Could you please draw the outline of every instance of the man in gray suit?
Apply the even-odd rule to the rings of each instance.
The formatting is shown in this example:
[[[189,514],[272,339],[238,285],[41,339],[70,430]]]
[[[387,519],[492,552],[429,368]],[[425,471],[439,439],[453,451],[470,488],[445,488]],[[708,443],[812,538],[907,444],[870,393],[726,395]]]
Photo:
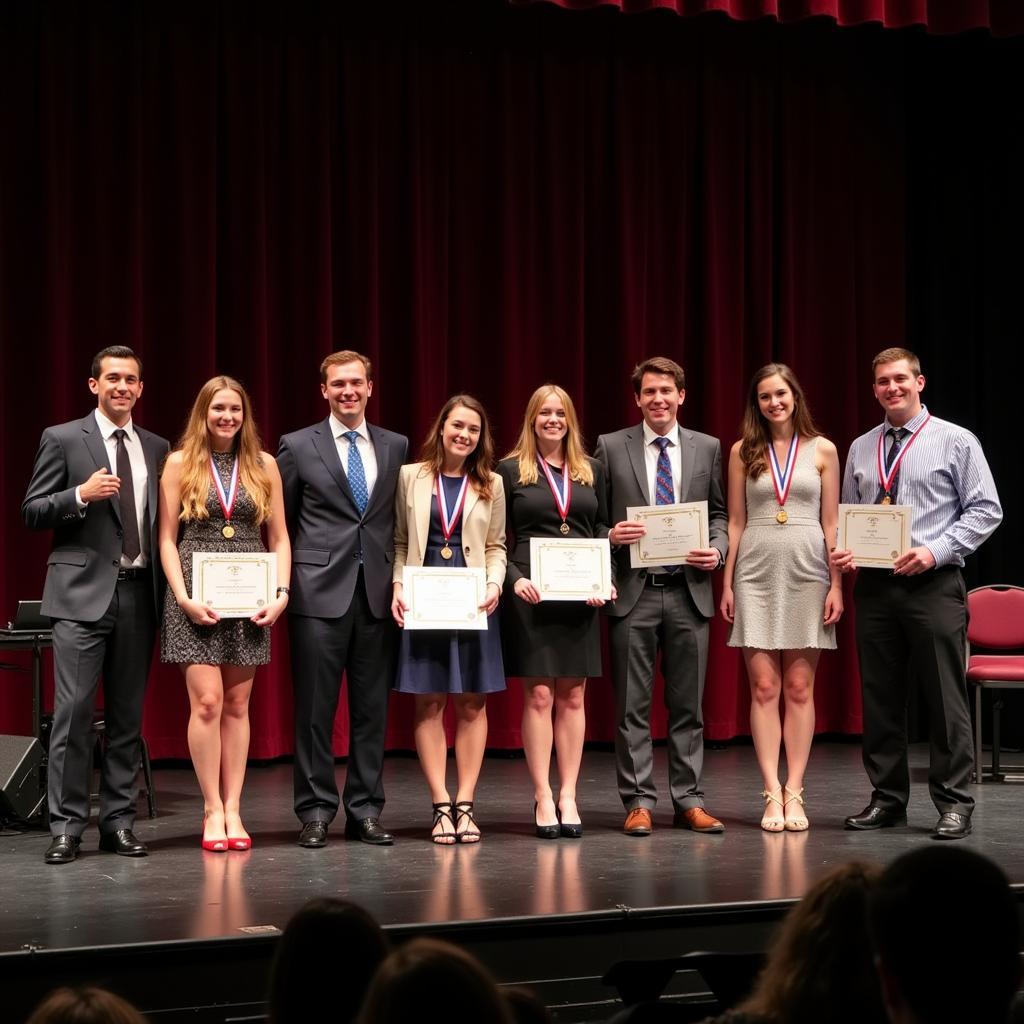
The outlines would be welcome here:
[[[650,835],[657,796],[654,780],[650,713],[656,660],[659,647],[668,713],[668,767],[675,826],[705,833],[722,833],[724,825],[705,811],[702,786],[703,744],[702,702],[708,651],[709,620],[714,613],[710,572],[723,566],[728,544],[726,507],[723,494],[720,442],[715,438],[679,427],[677,413],[685,398],[684,370],[670,358],[652,357],[636,366],[632,378],[637,403],[644,420],[640,425],[599,437],[594,455],[604,464],[609,490],[610,516],[616,525],[610,530],[617,598],[606,606],[617,703],[616,757],[619,792],[627,813],[623,831],[632,836]],[[691,550],[685,564],[650,570],[631,568],[629,546],[646,534],[644,524],[626,520],[626,507],[707,500],[710,548]]]
[[[88,383],[98,407],[86,417],[44,430],[21,513],[30,528],[54,530],[41,611],[52,618],[55,677],[54,712],[49,744],[48,801],[52,841],[44,856],[45,863],[62,864],[75,860],[89,816],[89,778],[94,742],[92,727],[99,678],[103,675],[106,749],[102,767],[99,814],[100,850],[127,856],[144,856],[147,848],[133,833],[142,711],[163,583],[156,543],[158,476],[169,442],[134,425],[131,412],[143,389],[141,360],[126,346],[106,347],[94,358]]]
[[[397,635],[390,615],[395,493],[399,470],[407,457],[408,438],[366,423],[365,410],[374,385],[370,360],[357,352],[347,350],[331,354],[321,364],[321,390],[331,414],[321,423],[282,437],[277,455],[292,546],[292,565],[289,622],[295,709],[294,807],[302,826],[298,844],[311,849],[326,846],[328,828],[339,807],[332,738],[343,670],[347,677],[350,724],[349,756],[343,798],[347,836],[375,845],[390,845],[394,839],[378,822],[384,805],[383,760],[388,697],[393,677]]]

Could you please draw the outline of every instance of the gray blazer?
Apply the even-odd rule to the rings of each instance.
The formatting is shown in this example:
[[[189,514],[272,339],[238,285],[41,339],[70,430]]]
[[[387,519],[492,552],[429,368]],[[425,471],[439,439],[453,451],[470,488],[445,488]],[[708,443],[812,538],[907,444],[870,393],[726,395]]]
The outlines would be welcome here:
[[[372,614],[380,619],[390,617],[394,547],[394,503],[399,471],[407,456],[408,438],[367,423],[379,471],[365,511],[361,517],[341,463],[329,418],[319,424],[282,436],[277,455],[292,551],[289,613],[334,619],[347,613],[357,582],[361,550],[365,588]]]
[[[96,416],[91,411],[85,418],[46,428],[42,435],[31,478],[22,507],[23,521],[32,529],[53,529],[53,545],[49,557],[41,611],[50,617],[95,623],[107,612],[116,587],[122,549],[122,528],[118,501],[109,499],[88,504],[83,515],[79,513],[74,490],[102,466],[113,472]],[[141,442],[148,473],[147,498],[154,605],[159,610],[163,581],[159,555],[156,549],[159,474],[170,445],[166,440],[132,424]]]
[[[681,461],[681,502],[708,500],[710,546],[717,548],[724,559],[728,549],[728,518],[723,489],[720,442],[715,437],[678,427]],[[594,455],[605,467],[608,490],[610,523],[614,524],[626,519],[625,507],[654,504],[653,496],[649,494],[645,457],[643,428],[641,424],[599,437]],[[613,617],[627,615],[639,600],[647,570],[630,568],[629,546],[613,548],[612,559],[618,600],[605,605],[605,612]],[[683,570],[694,604],[706,619],[714,616],[714,605],[710,573],[686,566]]]

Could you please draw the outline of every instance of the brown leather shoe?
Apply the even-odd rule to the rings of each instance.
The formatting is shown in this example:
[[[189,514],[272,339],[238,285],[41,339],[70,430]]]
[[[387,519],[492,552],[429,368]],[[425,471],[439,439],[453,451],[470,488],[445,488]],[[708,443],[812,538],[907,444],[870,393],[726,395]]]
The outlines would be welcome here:
[[[725,827],[723,823],[709,814],[701,807],[695,807],[686,810],[675,816],[673,823],[674,827],[688,829],[700,833],[724,833]]]
[[[636,836],[649,836],[652,831],[652,819],[650,811],[643,807],[638,807],[629,811],[625,820],[623,830],[627,835]]]

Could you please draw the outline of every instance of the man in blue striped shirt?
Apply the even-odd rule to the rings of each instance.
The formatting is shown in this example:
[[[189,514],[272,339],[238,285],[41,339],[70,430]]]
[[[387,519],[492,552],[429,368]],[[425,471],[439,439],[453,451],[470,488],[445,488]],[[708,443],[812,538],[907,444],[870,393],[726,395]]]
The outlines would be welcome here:
[[[932,835],[940,839],[958,839],[970,834],[974,800],[969,791],[973,751],[965,669],[966,635],[966,591],[960,570],[966,556],[976,550],[1001,522],[1002,512],[992,475],[977,438],[967,430],[931,415],[920,399],[925,383],[917,356],[902,347],[881,351],[873,360],[873,392],[886,414],[883,423],[852,442],[841,487],[843,503],[911,505],[911,547],[889,569],[867,568],[859,570],[854,589],[864,718],[863,763],[874,790],[867,808],[845,820],[847,829],[865,830],[906,824],[909,784],[906,717],[910,674],[916,672],[927,710],[930,745],[929,792],[940,816]],[[844,573],[855,568],[850,550],[832,550],[831,561]]]

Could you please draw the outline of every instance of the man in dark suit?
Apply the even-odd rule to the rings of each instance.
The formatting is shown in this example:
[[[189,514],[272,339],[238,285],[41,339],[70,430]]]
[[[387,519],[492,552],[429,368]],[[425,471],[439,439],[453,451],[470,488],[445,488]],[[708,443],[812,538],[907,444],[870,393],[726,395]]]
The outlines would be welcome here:
[[[169,442],[134,425],[131,412],[143,389],[141,361],[129,347],[104,348],[94,359],[88,384],[99,404],[87,417],[45,429],[21,512],[28,527],[54,530],[41,610],[52,619],[55,674],[54,713],[49,745],[48,796],[52,841],[44,856],[45,863],[62,864],[75,860],[89,816],[89,774],[94,744],[92,726],[99,678],[103,676],[106,749],[102,767],[99,814],[100,850],[128,856],[144,856],[147,848],[133,833],[143,700],[156,627],[162,580],[156,538],[158,476]]]
[[[393,678],[397,634],[390,615],[395,493],[399,469],[407,458],[408,438],[366,423],[365,408],[373,389],[372,366],[366,357],[348,349],[328,356],[321,366],[321,389],[331,414],[321,423],[282,437],[277,455],[293,552],[289,620],[295,708],[294,807],[302,826],[298,845],[314,849],[326,845],[328,828],[339,807],[332,738],[343,670],[347,676],[350,735],[347,775],[343,795],[347,837],[386,846],[394,839],[378,822],[384,805],[383,760],[388,697]]]
[[[670,359],[655,356],[637,365],[632,377],[636,401],[644,419],[640,425],[599,437],[594,455],[604,464],[608,483],[614,570],[618,598],[606,606],[617,703],[616,759],[619,793],[627,812],[623,831],[632,836],[650,835],[657,796],[654,780],[650,713],[656,661],[659,648],[668,714],[668,767],[675,826],[705,833],[722,833],[724,825],[705,810],[702,786],[703,746],[702,702],[708,653],[709,619],[715,614],[710,573],[723,565],[728,545],[727,514],[723,491],[719,440],[678,426],[677,413],[686,396],[683,368]],[[710,547],[691,551],[684,565],[644,569],[631,569],[629,546],[646,534],[644,524],[627,520],[626,507],[708,501]]]

